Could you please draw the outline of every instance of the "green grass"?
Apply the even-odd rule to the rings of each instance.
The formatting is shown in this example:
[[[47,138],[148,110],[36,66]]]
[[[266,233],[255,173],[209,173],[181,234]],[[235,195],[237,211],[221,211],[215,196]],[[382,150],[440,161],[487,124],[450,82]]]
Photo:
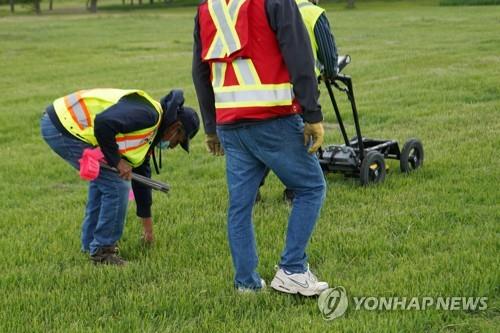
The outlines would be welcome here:
[[[360,3],[355,10],[345,10],[344,3],[327,7],[341,53],[350,53],[354,62],[345,69],[354,79],[362,129],[366,136],[405,140],[411,137],[421,137],[427,155],[424,168],[408,177],[400,173],[398,163],[391,162],[391,171],[383,185],[362,189],[355,181],[328,175],[328,195],[308,251],[312,268],[332,285],[343,285],[351,296],[488,296],[488,310],[479,312],[449,311],[354,311],[352,306],[343,318],[325,323],[318,310],[316,300],[284,295],[269,291],[256,295],[237,295],[232,288],[232,267],[227,244],[225,222],[227,199],[223,159],[209,156],[204,150],[202,133],[195,138],[189,155],[179,151],[168,152],[160,179],[173,185],[170,196],[154,193],[154,213],[157,243],[151,249],[140,246],[140,227],[132,204],[121,244],[122,253],[131,263],[125,268],[93,267],[79,250],[79,230],[86,198],[86,183],[48,148],[39,135],[39,117],[46,106],[55,98],[78,89],[97,87],[143,88],[158,99],[171,88],[184,88],[188,105],[197,105],[190,72],[194,8],[137,12],[41,16],[11,15],[0,19],[0,199],[0,332],[463,332],[497,332],[499,325],[499,284],[500,161],[498,152],[500,128],[500,62],[499,7],[440,7],[434,2]],[[263,191],[264,202],[255,207],[255,223],[260,257],[259,272],[269,282],[283,246],[288,209],[281,201],[282,184],[272,175]],[[321,100],[328,123],[335,121],[324,88]],[[327,142],[338,142],[340,137],[334,127],[327,132]],[[342,102],[346,122],[350,113]]]
[[[500,0],[441,0],[439,5],[500,5]]]

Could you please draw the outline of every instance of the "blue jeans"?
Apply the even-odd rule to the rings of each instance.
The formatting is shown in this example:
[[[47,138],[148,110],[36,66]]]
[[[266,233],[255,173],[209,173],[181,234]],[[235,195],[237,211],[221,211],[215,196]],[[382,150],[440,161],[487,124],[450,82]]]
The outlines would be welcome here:
[[[307,271],[307,257],[305,251],[319,214],[325,196],[326,184],[317,156],[307,152],[308,147],[304,146],[303,135],[304,124],[300,116],[296,115],[231,129],[218,128],[217,133],[225,151],[227,180],[229,193],[228,228],[229,243],[235,270],[235,283],[236,287],[261,288],[260,276],[256,271],[258,260],[252,220],[252,211],[259,186],[267,167],[271,169],[289,189],[293,190],[295,194],[292,211],[289,217],[285,248],[281,256],[280,267],[294,273],[301,273]]]
[[[130,182],[122,179],[115,173],[111,171],[101,169],[99,176],[89,184],[88,199],[82,229],[82,251],[88,252],[92,255],[100,248],[115,245],[122,235],[127,211],[128,201],[128,195],[130,188]],[[44,139],[51,148],[56,153],[77,170],[79,170],[79,161],[84,151],[82,150],[93,147],[82,141],[63,134],[55,127],[47,114],[44,114],[41,120],[41,133]]]

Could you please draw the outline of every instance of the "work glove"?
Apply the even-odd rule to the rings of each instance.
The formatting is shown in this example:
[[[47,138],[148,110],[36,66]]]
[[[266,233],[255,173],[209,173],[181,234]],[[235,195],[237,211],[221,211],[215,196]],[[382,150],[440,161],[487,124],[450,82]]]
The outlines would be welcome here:
[[[305,123],[304,130],[304,145],[306,146],[309,142],[312,137],[313,145],[308,150],[309,153],[315,153],[319,149],[323,142],[324,138],[324,130],[322,122],[316,123]]]
[[[216,134],[206,134],[205,140],[206,148],[207,146],[207,151],[211,153],[216,156],[222,156],[224,155],[224,151],[222,146],[220,143],[219,139]]]

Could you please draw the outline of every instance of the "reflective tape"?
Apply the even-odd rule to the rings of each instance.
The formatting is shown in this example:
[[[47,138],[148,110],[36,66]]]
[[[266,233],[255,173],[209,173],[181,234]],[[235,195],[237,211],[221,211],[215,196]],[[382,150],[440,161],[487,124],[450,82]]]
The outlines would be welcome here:
[[[209,50],[205,59],[221,58],[224,57],[225,53],[225,49],[219,33],[217,33],[215,38]]]
[[[243,87],[238,87],[238,90],[230,90],[231,86],[220,89],[214,89],[216,107],[221,108],[227,107],[260,106],[285,105],[291,105],[293,97],[292,87],[289,84],[285,84],[275,88],[265,89],[266,85],[262,86],[264,89],[255,89],[255,87],[247,89],[240,89]]]
[[[89,113],[85,104],[78,93],[74,93],[65,97],[64,100],[66,107],[70,113],[73,119],[78,125],[82,130],[90,126],[91,122]]]
[[[119,152],[122,154],[131,150],[139,148],[145,144],[149,143],[154,135],[155,131],[151,131],[147,133],[142,135],[128,135],[118,136],[116,139],[116,143],[118,144]]]
[[[222,62],[214,62],[212,65],[212,86],[215,87],[222,87],[224,82],[225,72],[226,72],[227,64]]]
[[[239,58],[232,62],[232,64],[234,69],[240,85],[253,85],[260,84],[260,80],[257,73],[255,68],[251,59],[245,59]]]
[[[240,49],[241,45],[237,34],[235,28],[235,24],[231,18],[229,14],[228,8],[225,0],[209,0],[208,5],[211,16],[217,28],[217,32],[219,33],[219,38],[221,38],[225,48],[229,54],[230,54]]]
[[[233,22],[236,23],[237,18],[237,14],[238,14],[242,4],[247,0],[233,0],[229,3],[229,7],[228,8],[230,17]]]
[[[240,49],[241,45],[235,27],[238,15],[241,7],[247,0],[230,0],[229,7],[224,0],[209,0],[208,7],[212,18],[217,28],[217,32],[204,60],[210,59],[223,58],[226,54],[230,54]],[[228,34],[233,37],[232,40],[237,42],[237,48],[229,48],[230,43],[227,39],[223,40],[221,33],[224,37]],[[213,8],[214,2],[218,2],[215,8]],[[220,20],[223,20],[222,25]]]

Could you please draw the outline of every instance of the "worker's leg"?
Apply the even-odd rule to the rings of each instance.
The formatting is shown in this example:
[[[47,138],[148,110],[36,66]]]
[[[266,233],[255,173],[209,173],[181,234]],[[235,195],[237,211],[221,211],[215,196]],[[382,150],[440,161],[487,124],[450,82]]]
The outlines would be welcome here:
[[[326,183],[317,156],[307,152],[308,147],[304,146],[303,135],[303,121],[298,115],[279,119],[259,125],[252,126],[252,132],[243,140],[250,140],[254,138],[256,147],[259,147],[257,157],[261,160],[277,175],[287,188],[294,191],[295,197],[291,214],[288,223],[286,245],[281,257],[280,266],[290,272],[295,273],[307,271],[307,257],[305,251],[319,214],[325,195]]]
[[[93,182],[97,185],[97,189],[100,193],[100,210],[97,224],[94,231],[93,238],[90,244],[90,255],[94,254],[99,248],[113,246],[118,242],[122,235],[127,211],[129,190],[131,186],[130,181],[126,181],[119,177],[117,173],[102,169],[99,175]]]
[[[85,217],[82,226],[82,232],[81,236],[82,250],[84,252],[90,252],[90,244],[94,237],[94,231],[97,225],[98,220],[100,212],[101,202],[101,193],[98,188],[98,186],[93,180],[89,184],[88,196],[86,208],[85,213]]]
[[[83,154],[83,150],[87,148],[91,148],[91,146],[75,138],[62,134],[53,124],[47,114],[43,114],[41,121],[41,132],[44,139],[51,148],[56,153],[72,166],[75,169],[79,170],[79,160]],[[82,228],[82,251],[89,252],[89,245],[93,238],[93,230],[97,222],[97,218],[99,211],[100,202],[99,197],[99,193],[95,185],[91,181],[89,188],[88,200],[87,204],[86,213]]]
[[[241,129],[231,129],[229,130],[218,130],[218,135],[225,151],[227,182],[229,194],[228,223],[228,236],[230,248],[235,269],[235,287],[240,288],[258,289],[261,288],[261,280],[259,275],[256,271],[258,263],[258,259],[252,219],[252,211],[259,185],[265,173],[265,166],[258,160],[246,148],[239,138],[239,133]]]

